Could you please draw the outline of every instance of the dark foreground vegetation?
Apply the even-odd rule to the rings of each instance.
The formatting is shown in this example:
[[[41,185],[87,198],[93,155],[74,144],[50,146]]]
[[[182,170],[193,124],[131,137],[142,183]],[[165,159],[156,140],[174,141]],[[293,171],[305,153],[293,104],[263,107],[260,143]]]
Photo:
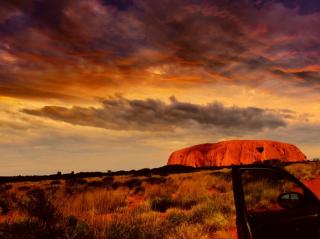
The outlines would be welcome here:
[[[22,238],[31,239],[56,238],[67,239],[71,238],[140,239],[180,239],[197,238],[201,239],[212,238],[220,239],[235,238],[235,211],[232,190],[230,168],[214,168],[198,169],[180,166],[166,166],[161,168],[130,171],[110,172],[58,174],[46,176],[12,177],[2,177],[0,187],[0,239]],[[288,165],[274,161],[267,163],[283,167],[305,181],[312,180],[320,176],[320,162],[298,163]]]

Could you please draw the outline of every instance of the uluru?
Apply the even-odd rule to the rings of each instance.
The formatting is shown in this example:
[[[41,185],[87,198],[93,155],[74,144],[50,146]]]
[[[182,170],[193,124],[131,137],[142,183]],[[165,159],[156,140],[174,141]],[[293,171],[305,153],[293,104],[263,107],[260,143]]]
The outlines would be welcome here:
[[[297,162],[306,160],[306,157],[299,148],[292,144],[281,142],[266,140],[231,140],[215,143],[210,143],[197,145],[178,150],[171,154],[168,160],[168,165],[181,165],[197,167],[227,166],[236,165],[250,164],[264,161],[277,159],[283,162]]]

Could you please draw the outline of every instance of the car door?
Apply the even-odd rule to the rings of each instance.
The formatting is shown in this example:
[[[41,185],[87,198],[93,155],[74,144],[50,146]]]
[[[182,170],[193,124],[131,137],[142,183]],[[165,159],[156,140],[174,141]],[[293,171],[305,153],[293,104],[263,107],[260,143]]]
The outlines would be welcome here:
[[[239,166],[232,168],[233,188],[237,217],[236,221],[239,239],[282,239],[286,238],[291,239],[320,239],[319,228],[320,223],[319,202],[316,196],[296,178],[282,169],[270,167],[249,166]]]

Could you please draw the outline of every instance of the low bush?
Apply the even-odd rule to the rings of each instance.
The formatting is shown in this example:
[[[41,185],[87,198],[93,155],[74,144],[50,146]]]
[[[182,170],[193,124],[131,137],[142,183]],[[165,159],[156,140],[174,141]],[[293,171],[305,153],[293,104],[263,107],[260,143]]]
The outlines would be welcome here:
[[[18,187],[18,190],[23,191],[27,191],[31,189],[31,187],[29,186],[22,186]]]
[[[28,191],[26,198],[24,198],[20,205],[20,208],[26,212],[31,218],[35,218],[42,222],[51,223],[55,223],[59,218],[61,216],[59,212],[54,206],[52,202],[52,198],[48,195],[46,195],[45,191],[44,191],[40,189],[35,189],[29,192]]]
[[[57,185],[61,185],[61,181],[59,180],[53,180],[53,182],[52,180],[50,184],[54,186]]]
[[[176,208],[172,208],[168,209],[166,213],[167,213],[167,219],[170,224],[176,226],[182,224],[180,223],[184,223],[188,222],[189,219],[188,214],[185,210],[183,210]]]
[[[105,184],[105,182],[101,180],[96,180],[89,182],[86,184],[90,187],[103,187]]]
[[[62,220],[60,223],[50,227],[46,223],[36,220],[28,219],[19,222],[8,224],[10,223],[6,223],[0,224],[0,238],[17,239],[71,239],[69,238],[78,239],[93,239],[93,233],[89,226],[82,222],[77,221],[72,224],[65,223]]]
[[[13,185],[12,187],[12,184],[2,184],[4,185],[0,185],[0,191],[7,191],[11,189],[12,189]]]
[[[156,197],[151,199],[150,201],[150,205],[151,209],[155,211],[164,212],[169,208],[174,206],[174,202],[173,201],[170,197],[164,196],[162,197]]]
[[[111,184],[114,180],[114,177],[112,176],[105,176],[102,180],[103,182],[107,184]]]
[[[137,178],[133,178],[129,180],[125,182],[124,181],[124,185],[128,187],[130,189],[134,189],[132,188],[140,187],[142,183],[143,182],[139,179]]]
[[[4,197],[0,199],[0,215],[3,214],[1,215],[6,215],[10,210],[10,203],[7,197]]]

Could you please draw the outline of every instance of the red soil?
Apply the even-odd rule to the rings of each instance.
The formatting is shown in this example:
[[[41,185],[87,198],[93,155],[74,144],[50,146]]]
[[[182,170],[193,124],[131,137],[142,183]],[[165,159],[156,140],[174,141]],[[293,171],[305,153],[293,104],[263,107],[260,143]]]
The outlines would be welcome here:
[[[136,195],[131,195],[133,196],[129,196],[127,200],[128,204],[128,208],[130,208],[131,209],[136,207],[140,205],[144,200],[144,198],[140,196]]]

